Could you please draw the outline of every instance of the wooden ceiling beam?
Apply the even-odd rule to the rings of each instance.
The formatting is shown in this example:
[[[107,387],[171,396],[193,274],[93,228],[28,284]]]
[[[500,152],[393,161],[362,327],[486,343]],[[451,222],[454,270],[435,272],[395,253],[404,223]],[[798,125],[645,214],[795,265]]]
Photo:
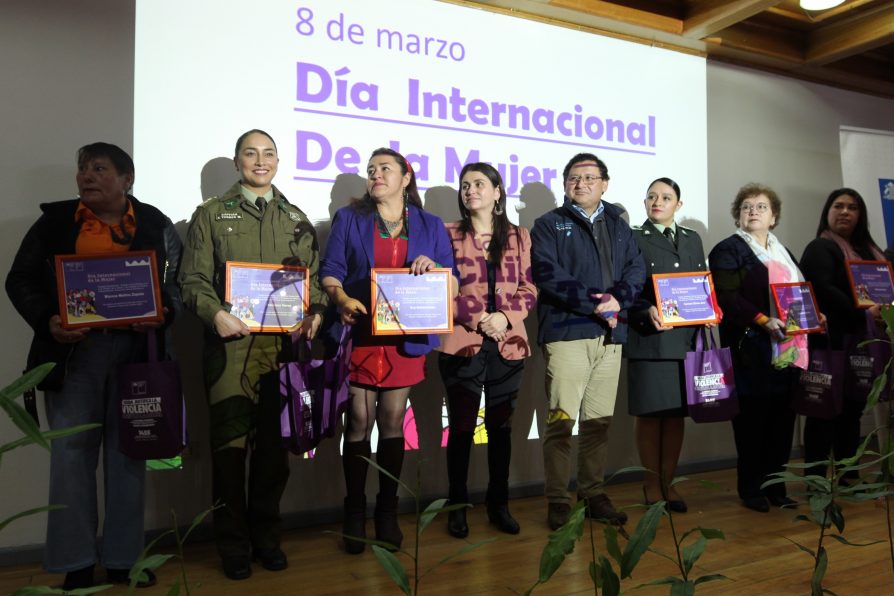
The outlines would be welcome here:
[[[894,42],[894,5],[889,4],[878,9],[864,12],[857,16],[832,24],[824,26],[810,34],[808,45],[805,52],[805,61],[810,64],[826,64]]]
[[[779,4],[783,0],[705,0],[694,5],[683,22],[682,36],[692,39],[701,39],[731,26]]]
[[[797,65],[803,64],[803,41],[794,36],[782,34],[778,31],[741,24],[727,28],[715,35],[704,38],[708,55],[712,55],[712,48],[725,48],[760,57],[768,58],[790,64]]]
[[[609,21],[621,22],[658,31],[680,35],[682,31],[683,24],[681,20],[642,10],[627,7],[599,0],[550,0],[549,6],[571,10]]]

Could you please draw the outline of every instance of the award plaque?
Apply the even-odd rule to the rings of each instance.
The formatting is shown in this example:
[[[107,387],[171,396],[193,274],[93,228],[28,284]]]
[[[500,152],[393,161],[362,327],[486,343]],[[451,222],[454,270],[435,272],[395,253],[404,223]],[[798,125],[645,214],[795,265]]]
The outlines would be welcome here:
[[[226,265],[225,300],[230,306],[230,313],[244,322],[252,332],[270,332],[279,333],[293,331],[304,318],[309,304],[309,286],[308,271],[306,267],[271,264],[227,261]]]
[[[164,318],[156,261],[155,252],[151,250],[87,255],[56,255],[55,260],[60,317],[62,326],[67,329],[98,327],[126,326],[140,322],[162,322]]]
[[[434,268],[421,275],[411,275],[409,268],[372,268],[371,275],[372,335],[439,334],[451,333],[453,329],[453,301],[451,287],[452,270],[448,268]]]
[[[770,284],[771,292],[777,309],[778,317],[785,324],[785,334],[790,336],[799,334],[819,332],[823,331],[820,322],[819,312],[811,282],[792,283]]]
[[[662,325],[670,327],[716,323],[720,320],[715,306],[716,302],[711,274],[707,272],[692,272],[690,273],[676,273],[656,274],[652,276],[657,308]]]
[[[852,291],[856,306],[860,308],[868,308],[877,304],[882,305],[889,305],[894,303],[894,284],[892,280],[891,264],[886,261],[852,260],[847,260],[846,265]]]

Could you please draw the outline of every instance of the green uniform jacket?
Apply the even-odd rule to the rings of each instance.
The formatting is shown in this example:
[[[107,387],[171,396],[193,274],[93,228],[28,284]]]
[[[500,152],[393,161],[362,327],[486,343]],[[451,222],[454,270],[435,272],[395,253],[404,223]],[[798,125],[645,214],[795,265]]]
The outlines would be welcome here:
[[[693,230],[677,225],[677,248],[647,220],[643,225],[633,227],[633,235],[642,253],[646,268],[647,279],[642,293],[628,313],[630,332],[624,354],[631,359],[683,360],[687,352],[692,350],[696,331],[699,327],[676,327],[671,330],[662,332],[655,330],[648,315],[648,307],[656,305],[652,275],[658,273],[681,273],[707,270],[702,242],[698,234]]]
[[[230,310],[230,305],[225,302],[225,265],[227,261],[296,265],[308,268],[310,281],[310,306],[307,314],[323,313],[327,302],[318,280],[319,247],[314,228],[304,213],[297,207],[289,203],[278,189],[273,186],[274,196],[269,203],[263,217],[256,206],[243,197],[239,183],[236,183],[221,196],[210,198],[197,208],[190,223],[179,276],[184,305],[198,315],[208,329],[214,331],[213,318],[219,310]]]

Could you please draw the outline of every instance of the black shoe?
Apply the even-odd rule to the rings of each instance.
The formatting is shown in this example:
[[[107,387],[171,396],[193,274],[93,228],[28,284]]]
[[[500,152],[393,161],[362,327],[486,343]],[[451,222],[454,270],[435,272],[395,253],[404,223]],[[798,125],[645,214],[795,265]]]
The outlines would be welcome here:
[[[768,501],[772,506],[790,508],[795,507],[799,504],[797,501],[786,496],[781,496],[775,495],[768,497]]]
[[[516,520],[511,516],[506,503],[499,505],[488,505],[487,510],[488,521],[493,524],[501,531],[508,534],[518,534],[520,531],[520,527]]]
[[[396,496],[392,497],[384,497],[378,496],[376,506],[374,513],[374,521],[376,540],[387,543],[392,547],[388,550],[395,551],[400,549],[403,537],[398,520],[398,499]]]
[[[349,554],[361,554],[365,549],[365,541],[353,539],[352,537],[366,539],[366,503],[365,496],[361,499],[350,500],[346,497],[344,501],[344,517],[342,531],[344,539],[345,551]]]
[[[85,588],[89,588],[94,586],[94,564],[87,567],[66,573],[62,589],[68,591]]]
[[[232,580],[243,580],[249,578],[252,573],[250,564],[250,560],[248,556],[231,556],[222,558],[222,565],[225,576]]]
[[[466,508],[464,507],[459,509],[448,511],[448,522],[447,526],[449,534],[454,537],[462,539],[467,537],[469,533],[469,528],[467,524]]]
[[[288,568],[288,562],[285,553],[278,547],[262,549],[254,549],[253,554],[254,560],[260,563],[263,568],[270,571],[280,571]]]
[[[765,513],[769,511],[769,504],[767,500],[764,496],[757,496],[743,499],[744,506],[758,512]]]
[[[685,501],[681,499],[676,500],[667,500],[667,508],[671,511],[677,513],[684,513],[688,512],[688,507]]]
[[[566,503],[556,502],[550,502],[548,505],[548,519],[547,519],[549,528],[554,531],[565,525],[568,521],[570,516],[570,505]]]
[[[612,525],[624,525],[627,521],[628,517],[625,512],[616,510],[607,495],[603,493],[586,498],[587,504],[587,515],[592,519]]]
[[[130,584],[129,569],[107,569],[107,574],[106,578],[108,583],[117,584]],[[154,573],[150,569],[145,569],[141,572],[146,576],[144,580],[138,580],[135,586],[137,588],[147,588],[156,585],[157,579]]]

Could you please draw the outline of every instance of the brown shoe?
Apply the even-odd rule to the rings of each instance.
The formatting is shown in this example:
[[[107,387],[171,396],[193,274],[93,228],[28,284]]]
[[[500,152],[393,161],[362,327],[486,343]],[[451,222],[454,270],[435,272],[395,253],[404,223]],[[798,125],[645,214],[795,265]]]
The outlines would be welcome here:
[[[570,516],[570,505],[566,503],[556,502],[550,502],[548,505],[548,524],[550,529],[554,531],[565,525],[568,521]]]
[[[587,504],[587,515],[591,518],[612,525],[621,525],[625,524],[628,518],[627,514],[622,511],[617,511],[606,494],[600,494],[586,498]]]

